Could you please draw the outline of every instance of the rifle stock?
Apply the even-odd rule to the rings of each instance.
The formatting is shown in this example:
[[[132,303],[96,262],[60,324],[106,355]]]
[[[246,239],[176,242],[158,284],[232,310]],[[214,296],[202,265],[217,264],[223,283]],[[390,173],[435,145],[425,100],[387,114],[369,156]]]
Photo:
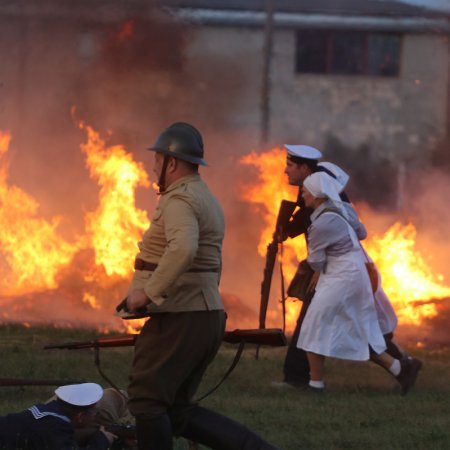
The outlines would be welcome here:
[[[136,439],[136,425],[130,425],[118,423],[112,423],[104,426],[105,430],[113,434],[123,441],[124,440]]]
[[[260,302],[259,325],[260,328],[264,329],[270,293],[272,277],[278,249],[278,243],[275,239],[267,246],[266,261],[263,274],[263,280],[261,284],[261,297]],[[275,234],[282,234],[282,230],[286,226],[296,207],[296,203],[282,199],[280,206],[276,223]]]
[[[287,344],[286,338],[282,330],[277,328],[267,329],[244,329],[242,330],[238,329],[226,332],[223,340],[228,343],[234,343],[232,344],[243,342],[253,344],[270,346],[275,347],[282,346],[286,346]]]
[[[223,339],[225,342],[234,344],[243,342],[247,343],[270,346],[286,346],[286,338],[281,329],[237,329],[233,331],[226,331]],[[52,343],[44,346],[44,349],[64,349],[75,350],[93,348],[110,348],[117,347],[134,346],[137,335],[122,335],[83,341],[78,341],[59,343]]]

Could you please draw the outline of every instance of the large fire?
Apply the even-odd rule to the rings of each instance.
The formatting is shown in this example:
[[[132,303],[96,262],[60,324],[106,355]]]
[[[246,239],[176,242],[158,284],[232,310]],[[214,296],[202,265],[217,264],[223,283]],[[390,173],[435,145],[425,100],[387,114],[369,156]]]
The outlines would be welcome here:
[[[2,280],[0,297],[17,297],[42,291],[50,293],[60,287],[62,273],[69,267],[74,273],[78,271],[82,282],[76,286],[78,298],[93,310],[109,309],[109,316],[118,299],[113,293],[115,286],[123,280],[129,280],[133,269],[130,264],[136,252],[136,243],[149,224],[145,211],[137,209],[135,205],[135,191],[138,186],[149,187],[150,183],[142,165],[134,161],[131,155],[121,146],[106,147],[105,143],[93,129],[81,122],[79,127],[87,132],[87,142],[81,145],[91,177],[98,181],[99,188],[99,201],[96,210],[87,212],[85,218],[85,232],[69,243],[58,234],[59,217],[48,221],[38,217],[39,202],[17,187],[8,184],[8,170],[7,153],[11,139],[10,133],[0,133],[0,241],[1,245],[0,276]],[[93,264],[84,264],[87,253],[93,253]],[[4,310],[3,317],[9,319],[11,311]],[[58,308],[68,308],[62,298]],[[117,319],[116,328],[120,327],[121,321]],[[66,286],[72,281],[64,280]],[[137,324],[130,322],[131,328]],[[62,291],[59,296],[65,297]]]
[[[150,188],[150,182],[144,169],[122,145],[109,146],[92,127],[80,122],[79,127],[87,134],[86,142],[80,145],[89,175],[98,184],[98,202],[95,208],[85,213],[83,230],[71,239],[62,236],[59,230],[62,217],[40,218],[38,200],[9,182],[8,150],[12,141],[10,133],[0,131],[0,278],[0,321],[89,325],[104,329],[124,329],[124,323],[112,314],[115,305],[120,302],[127,289],[132,272],[131,264],[137,249],[136,244],[149,224],[146,212],[136,207],[135,196],[138,187]],[[396,223],[382,236],[371,236],[364,245],[377,263],[382,275],[384,288],[394,305],[402,323],[414,325],[437,314],[436,301],[450,295],[450,288],[445,286],[442,278],[431,270],[426,260],[415,248],[415,229],[412,224],[404,225]],[[253,166],[258,174],[257,181],[246,187],[243,197],[256,208],[264,224],[258,248],[259,254],[264,258],[267,245],[271,240],[279,205],[282,199],[295,200],[298,190],[287,184],[284,172],[285,157],[282,149],[277,148],[263,153],[251,153],[241,159],[241,163]],[[294,275],[298,261],[306,257],[306,245],[303,237],[285,241],[280,253],[286,282]],[[287,327],[292,330],[301,302],[287,301]],[[279,326],[281,304],[272,300],[268,315],[268,321]],[[140,326],[143,322],[130,322],[126,327],[129,331]],[[271,297],[281,296],[274,282]],[[261,280],[252,280],[257,290]],[[258,305],[252,304],[255,311]]]
[[[2,282],[0,288],[0,295],[17,295],[42,290],[55,288],[57,284],[55,278],[61,266],[67,265],[79,247],[79,242],[71,243],[67,242],[58,235],[57,229],[60,218],[54,217],[49,222],[38,217],[39,202],[18,187],[8,185],[8,168],[7,153],[11,139],[10,133],[0,133],[0,241],[1,246],[0,263],[0,275]]]
[[[429,299],[442,299],[450,296],[450,287],[443,285],[443,277],[435,272],[428,266],[425,258],[415,248],[415,227],[411,223],[404,225],[398,222],[389,228],[383,236],[370,236],[370,224],[366,224],[369,230],[369,238],[364,242],[364,246],[379,268],[382,278],[382,286],[395,308],[401,324],[419,325],[423,318],[431,318],[437,314],[436,303],[422,301]],[[246,186],[244,195],[246,200],[263,208],[264,212],[265,229],[262,233],[258,250],[261,256],[265,256],[267,244],[271,241],[279,205],[282,199],[295,201],[298,190],[289,186],[284,174],[285,158],[285,151],[280,148],[262,153],[252,153],[241,159],[242,163],[254,166],[258,172],[258,183],[252,186]],[[286,280],[290,280],[295,272],[298,262],[306,257],[306,247],[304,237],[286,240],[283,246],[282,261]],[[292,327],[297,316],[298,303],[287,302],[287,323]]]
[[[135,190],[137,186],[149,187],[150,183],[143,167],[135,162],[130,154],[121,146],[106,147],[104,142],[92,128],[80,122],[80,128],[85,129],[88,135],[87,143],[81,145],[81,149],[86,155],[86,164],[89,169],[91,177],[97,180],[100,187],[100,198],[97,210],[86,214],[86,220],[87,244],[95,250],[95,261],[97,265],[103,265],[108,276],[115,274],[126,277],[130,275],[130,258],[136,251],[136,243],[140,238],[144,230],[148,228],[149,222],[145,211],[135,208]]]

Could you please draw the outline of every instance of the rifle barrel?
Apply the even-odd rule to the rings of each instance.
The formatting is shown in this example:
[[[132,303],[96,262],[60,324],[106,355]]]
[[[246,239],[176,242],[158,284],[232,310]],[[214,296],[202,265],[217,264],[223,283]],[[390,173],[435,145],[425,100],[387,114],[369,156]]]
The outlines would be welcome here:
[[[286,339],[281,329],[267,329],[245,329],[243,330],[237,329],[233,331],[226,331],[223,340],[229,343],[237,343],[244,342],[254,344],[273,346],[282,346],[286,345]],[[100,338],[93,340],[48,344],[43,349],[65,349],[74,350],[92,348],[108,348],[130,346],[134,346],[137,335],[124,335],[112,337]]]
[[[93,348],[100,347],[116,347],[133,346],[135,342],[136,335],[123,335],[121,336],[107,337],[103,338],[99,338],[94,340],[70,342],[50,344],[44,346],[44,349],[66,349],[73,350]]]

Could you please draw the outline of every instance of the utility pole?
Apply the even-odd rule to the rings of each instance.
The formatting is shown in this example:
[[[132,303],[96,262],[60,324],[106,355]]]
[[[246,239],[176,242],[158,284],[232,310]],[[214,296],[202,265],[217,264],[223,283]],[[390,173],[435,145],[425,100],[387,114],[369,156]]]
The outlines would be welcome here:
[[[273,40],[273,27],[274,5],[274,0],[266,0],[266,21],[265,26],[263,56],[262,90],[261,97],[261,131],[260,142],[262,146],[266,145],[269,137],[270,123],[270,93],[271,89],[270,76]]]

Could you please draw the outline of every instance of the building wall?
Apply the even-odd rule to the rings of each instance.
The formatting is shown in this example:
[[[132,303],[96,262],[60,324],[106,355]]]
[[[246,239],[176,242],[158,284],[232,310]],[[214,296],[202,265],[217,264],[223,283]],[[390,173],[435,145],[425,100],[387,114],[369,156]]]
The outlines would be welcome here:
[[[264,33],[260,28],[206,26],[190,28],[183,36],[183,47],[175,50],[182,53],[183,65],[178,73],[157,66],[120,68],[105,66],[103,52],[109,27],[67,20],[61,26],[57,18],[0,18],[0,56],[3,63],[0,69],[2,103],[0,107],[1,126],[23,133],[31,126],[43,127],[46,133],[51,125],[45,117],[55,112],[59,119],[65,110],[70,124],[69,110],[72,105],[81,107],[107,127],[138,135],[142,126],[133,118],[134,114],[155,116],[154,129],[178,116],[198,122],[205,129],[221,129],[228,134],[237,154],[260,145],[261,128],[261,85],[262,81]],[[335,136],[344,144],[355,148],[366,143],[375,154],[392,158],[421,162],[446,132],[448,121],[449,52],[447,40],[439,35],[413,34],[405,35],[402,50],[401,72],[399,78],[295,74],[295,30],[275,30],[272,60],[269,145],[285,142],[307,142],[321,147],[329,135]],[[146,58],[144,50],[140,61]]]
[[[273,62],[273,93],[271,105],[272,121],[271,138],[296,142],[307,142],[321,146],[329,133],[335,136],[344,144],[355,148],[363,144],[367,144],[376,155],[386,156],[392,160],[401,160],[413,165],[423,162],[429,155],[428,151],[445,135],[449,79],[449,52],[446,40],[437,35],[404,35],[401,57],[401,72],[399,78],[296,74],[294,69],[295,59],[295,31],[279,31],[276,35]]]

